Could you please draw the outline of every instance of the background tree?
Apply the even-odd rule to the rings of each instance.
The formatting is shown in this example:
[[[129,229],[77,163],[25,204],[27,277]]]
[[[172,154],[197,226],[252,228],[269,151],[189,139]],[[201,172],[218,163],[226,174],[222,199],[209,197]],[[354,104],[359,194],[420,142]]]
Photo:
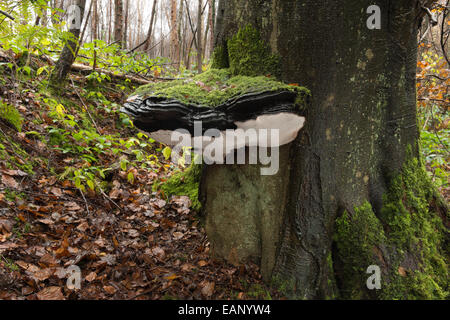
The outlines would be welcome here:
[[[367,26],[367,1],[295,1],[226,0],[219,3],[216,34],[215,67],[229,67],[233,70],[251,70],[252,76],[258,70],[277,75],[285,82],[307,86],[312,92],[312,101],[305,111],[306,125],[295,142],[280,149],[280,172],[274,177],[260,177],[259,169],[251,166],[221,165],[206,166],[203,173],[201,193],[206,215],[206,227],[213,255],[236,263],[251,260],[260,264],[264,278],[280,288],[290,297],[303,298],[444,298],[447,290],[447,254],[443,249],[448,241],[448,222],[445,227],[441,220],[448,221],[448,209],[428,179],[419,156],[416,99],[417,32],[420,19],[425,13],[422,7],[432,3],[406,0],[391,1],[383,0],[374,1],[381,9],[381,30],[370,30]],[[366,288],[366,270],[369,265],[379,265],[382,271],[383,290],[371,291]],[[266,54],[265,43],[279,59],[279,66],[267,72],[267,66],[255,64]],[[244,62],[252,64],[250,68],[239,68]]]
[[[67,75],[75,59],[82,24],[86,2],[86,0],[77,0],[73,3],[80,8],[80,15],[79,20],[74,23],[69,23],[70,28],[69,31],[71,37],[66,43],[56,64],[53,72],[51,78],[51,82],[55,85],[65,81]]]
[[[202,20],[203,2],[202,0],[198,0],[197,22],[197,31],[196,35],[197,43],[197,69],[198,73],[202,73],[203,60],[202,51],[203,53],[202,34]]]
[[[123,22],[124,24],[123,15],[123,0],[114,0],[115,15],[114,16],[114,41],[118,43],[120,48],[123,46]]]

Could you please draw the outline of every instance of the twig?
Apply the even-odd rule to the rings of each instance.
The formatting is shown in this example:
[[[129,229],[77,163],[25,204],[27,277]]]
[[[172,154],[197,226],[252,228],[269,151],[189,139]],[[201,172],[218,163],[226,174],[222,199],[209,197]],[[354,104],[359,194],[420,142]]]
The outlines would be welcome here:
[[[106,194],[100,187],[100,191],[103,196],[109,201],[117,207],[120,211],[121,212],[122,212],[122,208],[107,195]]]
[[[89,210],[87,201],[82,190],[80,188],[79,190],[82,196],[85,203],[86,208],[88,216],[89,214],[90,216],[90,212]]]
[[[14,21],[15,19],[15,18],[11,16],[11,15],[6,12],[2,10],[0,10],[0,14],[4,15],[5,16]]]

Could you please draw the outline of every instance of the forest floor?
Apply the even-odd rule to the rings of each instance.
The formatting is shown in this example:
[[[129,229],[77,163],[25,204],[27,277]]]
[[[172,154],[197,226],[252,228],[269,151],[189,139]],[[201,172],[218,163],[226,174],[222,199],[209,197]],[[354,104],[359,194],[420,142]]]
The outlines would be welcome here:
[[[130,85],[90,83],[82,76],[72,75],[67,90],[55,96],[36,75],[24,81],[7,72],[2,73],[0,91],[3,107],[7,104],[15,105],[20,113],[20,130],[13,126],[15,114],[6,115],[11,121],[0,120],[0,299],[269,299],[281,299],[276,292],[267,290],[255,265],[233,266],[210,258],[208,241],[200,219],[190,208],[190,199],[182,196],[168,199],[161,193],[152,191],[152,183],[180,170],[164,158],[162,146],[152,143],[121,119],[118,110],[124,99],[131,91]],[[81,269],[80,289],[68,286],[68,279],[74,279],[69,272],[71,265]]]
[[[183,196],[168,198],[162,193],[153,190],[153,184],[166,178],[180,169],[164,156],[164,147],[153,141],[132,127],[127,118],[118,111],[126,96],[133,91],[132,83],[110,81],[88,80],[83,76],[72,74],[65,90],[55,93],[37,73],[25,77],[2,68],[0,83],[0,219],[0,299],[274,299],[284,299],[279,293],[269,289],[263,284],[257,265],[249,264],[238,267],[210,258],[208,241],[199,215],[190,209],[190,199]],[[76,275],[68,273],[72,265],[81,269],[80,288],[73,288],[67,279],[75,279]],[[450,193],[447,188],[441,190],[448,200]],[[7,108],[13,104],[18,112]]]

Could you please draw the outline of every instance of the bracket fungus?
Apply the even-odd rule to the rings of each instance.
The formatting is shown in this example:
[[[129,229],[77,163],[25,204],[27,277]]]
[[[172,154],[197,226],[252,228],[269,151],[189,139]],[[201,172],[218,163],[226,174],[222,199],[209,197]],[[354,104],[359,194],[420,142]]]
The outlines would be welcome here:
[[[193,147],[195,152],[203,151],[211,144],[226,141],[225,137],[231,134],[235,139],[231,148],[224,146],[225,154],[234,149],[250,146],[277,147],[292,142],[305,123],[304,110],[305,104],[310,95],[309,91],[305,88],[294,85],[288,85],[264,76],[256,77],[237,76],[233,77],[227,69],[213,69],[188,80],[176,80],[169,82],[151,84],[140,88],[130,97],[121,110],[132,118],[135,126],[140,129],[149,133],[151,137],[157,141],[170,146],[180,145],[180,138],[184,146]],[[267,130],[277,130],[277,138],[268,137]]]

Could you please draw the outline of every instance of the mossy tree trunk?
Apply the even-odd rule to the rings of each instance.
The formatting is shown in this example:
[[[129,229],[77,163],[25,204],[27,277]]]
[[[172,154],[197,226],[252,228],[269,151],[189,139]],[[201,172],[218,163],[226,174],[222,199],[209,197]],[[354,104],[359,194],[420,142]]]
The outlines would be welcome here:
[[[253,166],[205,166],[201,186],[201,198],[206,216],[206,225],[214,256],[236,262],[251,260],[261,264],[263,275],[266,281],[278,286],[291,298],[443,298],[448,290],[444,245],[448,240],[448,210],[428,182],[419,158],[415,81],[417,54],[417,30],[422,13],[418,1],[404,0],[388,1],[340,0],[336,1],[298,0],[228,0],[220,2],[217,19],[215,67],[230,67],[230,51],[226,42],[248,24],[259,30],[262,38],[280,58],[279,76],[284,81],[306,86],[312,93],[312,101],[306,112],[306,125],[295,142],[281,149],[280,173],[274,177],[261,177]],[[382,271],[382,290],[370,291],[366,286],[368,265],[379,265]],[[366,11],[371,3],[381,7],[381,30],[369,30],[366,23],[369,16]]]

